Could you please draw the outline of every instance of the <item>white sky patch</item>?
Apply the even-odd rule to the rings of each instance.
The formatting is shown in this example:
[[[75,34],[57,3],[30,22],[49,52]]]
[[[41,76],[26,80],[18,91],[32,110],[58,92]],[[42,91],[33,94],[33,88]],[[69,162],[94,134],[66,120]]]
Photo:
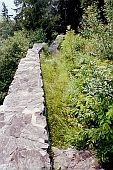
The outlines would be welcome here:
[[[15,15],[15,11],[10,8],[14,8],[15,10],[15,6],[13,2],[15,0],[0,0],[0,18],[1,16],[2,10],[3,8],[2,3],[4,2],[8,10],[8,14],[11,15]]]

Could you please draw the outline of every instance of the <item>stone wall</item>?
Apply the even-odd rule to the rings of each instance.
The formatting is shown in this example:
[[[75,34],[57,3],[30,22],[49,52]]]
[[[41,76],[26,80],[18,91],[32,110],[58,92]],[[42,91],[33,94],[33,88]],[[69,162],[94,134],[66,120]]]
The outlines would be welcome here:
[[[44,44],[40,43],[41,44],[34,44],[33,48],[28,50],[28,52],[25,58],[21,59],[17,70],[11,85],[9,88],[8,95],[6,96],[2,106],[0,106],[0,170],[49,170],[53,168],[55,170],[103,170],[100,165],[96,160],[94,156],[88,151],[78,151],[73,147],[66,149],[61,150],[52,146],[51,151],[54,153],[50,163],[50,157],[48,151],[50,148],[49,143],[49,139],[47,129],[46,116],[45,112],[44,97],[43,85],[42,81],[40,65],[40,56],[39,54]],[[57,38],[50,48],[50,52],[56,52],[58,47],[58,40]]]
[[[44,95],[42,79],[41,74],[39,52],[42,48],[44,44],[34,44],[33,48],[28,50],[28,52],[25,58],[21,59],[17,70],[11,85],[9,88],[8,95],[6,96],[2,106],[0,106],[0,170],[50,170],[50,161],[48,151],[49,146],[46,120],[44,102]]]

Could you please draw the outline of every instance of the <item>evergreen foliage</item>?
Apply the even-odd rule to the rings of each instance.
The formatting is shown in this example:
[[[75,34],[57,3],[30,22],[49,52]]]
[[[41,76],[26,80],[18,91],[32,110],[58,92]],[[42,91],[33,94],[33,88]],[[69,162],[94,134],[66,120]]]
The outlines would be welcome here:
[[[3,17],[0,21],[0,39],[2,40],[3,39],[7,39],[9,35],[10,36],[13,36],[14,34],[15,25],[14,21],[9,20],[9,22],[6,22],[6,21]]]
[[[2,15],[6,20],[8,23],[8,10],[4,2],[3,1],[2,6],[3,4]]]
[[[65,1],[63,0],[56,1],[42,0],[33,1],[29,0],[25,0],[27,1],[17,1],[19,2],[15,1],[16,6],[17,4],[20,2],[22,4],[22,8],[20,13],[16,15],[15,19],[19,29],[24,26],[27,30],[35,30],[38,28],[42,28],[46,33],[48,39],[52,39],[53,38],[52,35],[54,32],[59,33],[65,32],[66,30],[67,25],[71,25],[73,29],[77,31],[77,28],[79,23],[81,19],[82,13],[81,4],[80,0],[75,1],[73,0],[68,1],[68,0]]]
[[[82,17],[82,11],[81,4],[80,0],[59,0],[58,10],[61,17],[61,26],[64,32],[66,29],[67,25],[71,25],[72,29],[74,29],[77,33],[78,26],[80,21]]]
[[[80,22],[82,19],[83,9],[96,2],[97,4],[98,2],[98,7],[100,14],[100,16],[103,22],[106,22],[106,20],[104,16],[103,5],[104,7],[104,0],[94,0],[90,1],[84,0],[76,0],[78,1],[72,0],[58,0],[53,1],[45,0],[38,0],[34,1],[28,0],[19,0],[14,2],[17,7],[17,11],[18,9],[19,4],[21,4],[21,11],[20,13],[16,15],[15,19],[19,28],[19,29],[23,26],[28,30],[35,30],[38,28],[43,28],[46,33],[48,39],[52,39],[52,35],[54,32],[61,33],[65,33],[67,25],[71,25],[71,28],[77,32],[78,32],[78,26]]]

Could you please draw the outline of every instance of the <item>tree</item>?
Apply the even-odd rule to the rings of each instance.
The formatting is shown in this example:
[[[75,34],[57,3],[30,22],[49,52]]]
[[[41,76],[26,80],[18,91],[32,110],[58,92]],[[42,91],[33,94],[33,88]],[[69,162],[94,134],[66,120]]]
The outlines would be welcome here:
[[[8,10],[5,3],[4,2],[2,3],[3,7],[2,12],[2,17],[0,23],[0,35],[2,39],[7,39],[9,35],[10,36],[13,36],[14,30],[14,21],[13,21],[9,18],[14,15],[9,15],[8,12]]]
[[[8,23],[8,16],[9,18],[8,14],[8,10],[4,2],[3,1],[2,6],[3,4],[2,15],[6,20]]]
[[[53,1],[45,0],[15,0],[15,5],[17,5],[22,4],[22,8],[20,13],[16,15],[15,19],[17,23],[17,24],[21,25],[27,29],[28,30],[35,30],[38,28],[43,28],[45,31],[47,35],[47,38],[51,39],[53,33],[56,32],[56,34],[58,33],[62,33],[66,31],[68,25],[71,25],[71,28],[75,30],[77,33],[77,29],[80,21],[82,17],[82,11],[81,4],[80,0],[57,0]]]
[[[10,18],[11,17],[14,15],[9,15],[8,12],[8,10],[4,2],[2,4],[3,7],[2,12],[2,17],[5,18],[6,21],[9,22]]]
[[[105,3],[104,0],[89,0],[91,1],[87,0],[81,0],[81,4],[84,8],[88,8],[86,7],[93,5],[91,4],[97,3],[99,11],[100,11],[100,17],[103,22],[106,23],[106,20],[103,9]]]
[[[62,20],[62,21],[61,25],[65,28],[63,29],[66,29],[67,25],[71,25],[72,29],[76,30],[76,32],[78,27],[82,14],[81,4],[80,0],[75,0],[77,1],[73,0],[60,0],[59,3],[59,12],[61,16]]]
[[[16,13],[16,14],[20,12],[21,12],[23,4],[23,3],[17,0],[14,0],[14,3],[16,7],[17,8],[13,9]]]
[[[15,23],[14,21],[9,19],[8,22],[4,19],[4,18],[0,20],[0,38],[3,39],[7,39],[9,35],[10,36],[13,36],[14,35],[14,31]]]
[[[91,5],[95,3],[98,3],[98,7],[103,7],[104,5],[104,0],[89,0],[91,1],[87,0],[81,0],[81,2],[82,6],[86,7]]]
[[[15,4],[21,4],[22,6],[21,12],[18,14],[17,14],[15,18],[17,25],[18,28],[24,27],[25,28],[28,30],[37,30],[37,28],[42,28],[46,33],[48,39],[51,39],[52,37],[53,32],[57,32],[59,31],[60,23],[60,18],[58,12],[58,10],[54,10],[53,8],[54,6],[52,2],[49,2],[49,0],[33,0],[19,1],[20,0],[16,1],[15,0]]]
[[[16,15],[15,19],[17,20],[15,21],[21,22],[21,23],[25,28],[29,30],[32,29],[34,30],[39,27],[39,20],[42,18],[46,11],[46,8],[48,4],[48,2],[47,4],[48,0],[28,0],[18,1],[20,0],[14,2],[16,3],[14,4],[18,5],[18,2],[22,4],[22,8],[20,13]]]

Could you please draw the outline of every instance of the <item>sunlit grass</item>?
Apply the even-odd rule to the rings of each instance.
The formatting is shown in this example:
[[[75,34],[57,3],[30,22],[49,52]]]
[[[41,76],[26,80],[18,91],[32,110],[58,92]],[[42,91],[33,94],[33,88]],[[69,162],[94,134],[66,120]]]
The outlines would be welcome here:
[[[60,147],[63,145],[65,132],[67,131],[68,127],[67,120],[67,116],[65,110],[65,96],[67,92],[68,85],[69,79],[68,71],[66,65],[65,60],[63,60],[61,55],[59,54],[61,53],[57,53],[55,54],[50,56],[46,58],[43,55],[43,58],[41,60],[41,65],[43,77],[44,84],[45,96],[46,102],[47,116],[50,132],[51,144],[55,146]]]

